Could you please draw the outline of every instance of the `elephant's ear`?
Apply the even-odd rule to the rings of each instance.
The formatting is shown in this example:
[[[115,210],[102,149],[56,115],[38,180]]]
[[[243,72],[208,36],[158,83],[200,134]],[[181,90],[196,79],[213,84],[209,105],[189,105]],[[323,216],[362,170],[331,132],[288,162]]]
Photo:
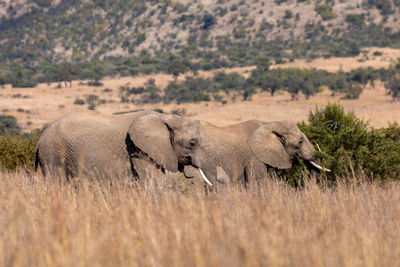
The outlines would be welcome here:
[[[264,163],[276,168],[282,169],[286,169],[292,167],[290,156],[282,142],[280,136],[269,127],[265,125],[256,129],[256,130],[248,142],[250,147],[254,154],[258,159]]]
[[[175,152],[171,143],[171,135],[170,130],[165,121],[160,114],[149,113],[151,114],[146,115],[135,120],[131,125],[128,131],[130,138],[134,144],[156,162],[171,172],[178,172],[178,161]]]

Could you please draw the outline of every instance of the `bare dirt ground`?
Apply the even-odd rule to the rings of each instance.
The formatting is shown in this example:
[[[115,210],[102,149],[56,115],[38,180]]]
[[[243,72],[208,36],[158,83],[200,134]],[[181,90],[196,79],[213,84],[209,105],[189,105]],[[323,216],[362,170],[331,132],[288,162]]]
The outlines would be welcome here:
[[[119,87],[124,85],[139,86],[147,82],[149,78],[154,78],[158,87],[165,88],[167,84],[173,80],[172,76],[165,74],[158,74],[154,75],[144,75],[133,77],[107,78],[102,81],[105,86],[99,87],[88,87],[85,82],[74,81],[71,87],[56,88],[58,84],[40,84],[35,88],[12,88],[9,84],[0,89],[0,113],[16,116],[22,128],[27,131],[41,126],[52,121],[65,114],[75,111],[88,109],[88,105],[78,105],[73,103],[77,98],[84,99],[86,95],[94,94],[107,102],[97,106],[96,110],[102,113],[110,114],[141,109],[150,109],[160,108],[167,112],[178,109],[185,109],[188,117],[204,120],[214,123],[224,125],[250,119],[258,119],[267,121],[280,120],[288,120],[297,121],[306,120],[310,110],[314,110],[316,106],[322,106],[330,102],[341,102],[346,110],[354,110],[359,117],[369,121],[374,127],[383,127],[394,121],[400,122],[400,103],[392,101],[390,96],[386,95],[383,85],[377,81],[375,87],[367,86],[358,100],[341,100],[340,96],[332,97],[331,92],[327,89],[307,100],[302,95],[298,101],[290,101],[290,95],[285,92],[278,92],[274,97],[265,92],[254,95],[251,101],[242,101],[242,96],[237,96],[235,102],[229,95],[227,104],[223,105],[219,102],[210,102],[183,104],[179,105],[173,104],[135,105],[131,103],[120,103]],[[400,56],[400,50],[383,48],[371,48],[368,53],[363,54],[357,58],[339,58],[323,59],[307,62],[301,60],[281,65],[274,65],[273,68],[282,67],[318,68],[330,71],[336,71],[340,69],[347,71],[355,68],[371,66],[376,68],[387,67],[395,62]],[[253,67],[246,67],[221,70],[227,72],[238,72],[248,77]],[[203,77],[210,77],[220,69],[208,72],[200,72],[199,75]],[[382,56],[372,56],[373,51],[380,51]],[[104,92],[104,88],[110,88],[112,92]],[[183,74],[179,79],[184,79]]]

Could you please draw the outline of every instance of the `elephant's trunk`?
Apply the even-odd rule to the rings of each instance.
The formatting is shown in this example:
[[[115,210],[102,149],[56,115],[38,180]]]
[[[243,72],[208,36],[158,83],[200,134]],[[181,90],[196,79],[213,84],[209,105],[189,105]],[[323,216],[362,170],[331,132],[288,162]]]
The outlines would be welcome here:
[[[215,182],[217,179],[217,174],[216,163],[213,156],[206,152],[205,149],[199,149],[195,152],[197,153],[192,154],[190,158],[190,163],[187,165],[191,165],[198,170],[195,170],[208,185],[212,186]],[[194,177],[193,170],[192,171],[190,167],[185,166],[184,171],[186,177],[191,178],[189,177]]]
[[[315,149],[311,143],[304,134],[302,134],[303,138],[302,137],[303,141],[300,147],[299,152],[299,156],[304,159],[308,161],[312,166],[319,170],[322,170],[326,172],[330,172],[332,171],[328,169],[323,167],[314,161],[316,160],[315,155]]]

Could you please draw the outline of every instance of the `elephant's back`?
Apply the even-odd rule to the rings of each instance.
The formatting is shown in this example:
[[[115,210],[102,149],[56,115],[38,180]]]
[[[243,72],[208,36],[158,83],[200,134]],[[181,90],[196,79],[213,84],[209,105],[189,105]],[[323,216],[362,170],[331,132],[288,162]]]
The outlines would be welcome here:
[[[59,166],[65,164],[62,162],[71,162],[72,165],[77,165],[77,162],[85,162],[85,168],[92,169],[99,169],[104,167],[110,166],[111,162],[126,161],[127,155],[125,151],[126,147],[125,142],[126,133],[133,119],[143,114],[137,113],[132,115],[118,116],[105,115],[97,112],[74,112],[60,118],[49,125],[40,138],[37,147],[37,149],[49,166]]]
[[[126,132],[133,120],[145,114],[145,112],[137,112],[133,114],[119,115],[108,115],[93,111],[88,111],[84,112],[73,112],[62,117],[51,123],[43,134],[64,136],[72,138],[90,135],[93,137],[100,135],[108,134],[123,132],[126,134]]]

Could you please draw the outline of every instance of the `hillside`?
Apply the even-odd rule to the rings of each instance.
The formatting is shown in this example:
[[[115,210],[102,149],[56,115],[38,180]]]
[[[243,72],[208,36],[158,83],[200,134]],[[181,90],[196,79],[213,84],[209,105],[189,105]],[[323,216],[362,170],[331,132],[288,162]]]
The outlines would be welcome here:
[[[254,56],[262,54],[280,58],[316,57],[324,55],[347,56],[359,53],[359,47],[376,45],[383,46],[400,46],[399,37],[400,23],[398,22],[400,2],[387,0],[326,1],[284,0],[261,0],[245,1],[241,0],[155,1],[133,0],[103,0],[99,1],[85,0],[20,0],[16,1],[2,0],[0,4],[0,62],[9,64],[16,62],[32,67],[45,62],[55,63],[64,61],[83,62],[115,57],[138,56],[149,51],[151,55],[160,55],[172,52],[183,54],[190,58],[206,58],[210,61],[219,61],[219,64],[248,64]]]

